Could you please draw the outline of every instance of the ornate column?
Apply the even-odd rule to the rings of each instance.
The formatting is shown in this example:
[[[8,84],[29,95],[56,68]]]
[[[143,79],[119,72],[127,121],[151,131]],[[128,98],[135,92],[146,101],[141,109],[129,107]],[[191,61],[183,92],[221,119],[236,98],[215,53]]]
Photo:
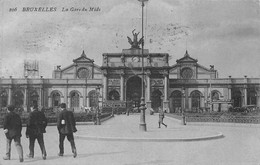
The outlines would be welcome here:
[[[71,105],[71,101],[70,96],[67,96],[67,104],[68,102],[67,106],[69,109]]]
[[[12,76],[10,76],[10,84],[8,88],[8,105],[11,105],[12,103]]]
[[[243,76],[246,77],[244,79],[244,83],[245,83],[243,88],[244,92],[244,103],[243,101],[244,105],[247,105],[247,76]]]
[[[45,107],[45,97],[44,92],[45,94],[44,87],[44,80],[42,75],[41,78],[41,82],[40,91],[41,95],[40,93],[41,99],[40,98],[41,104],[42,105],[40,106]]]
[[[231,92],[232,87],[230,85],[228,88],[228,100],[231,100],[232,98],[232,90]]]
[[[120,76],[120,100],[123,101],[124,101],[124,72],[122,69]]]
[[[185,90],[186,90],[183,86],[181,90],[182,94],[182,101],[181,102],[182,106],[181,104],[182,109],[182,113],[185,113],[186,110],[185,101],[186,103],[185,98],[186,97]]]
[[[86,106],[86,88],[83,88],[83,104],[81,105]]]
[[[8,105],[11,105],[12,101],[12,89],[10,85],[8,88]]]
[[[105,102],[107,99],[107,72],[105,69],[103,75],[104,75],[103,78],[104,89],[103,94],[104,94],[103,97]]]
[[[244,105],[247,105],[247,87],[244,87],[243,91],[244,89],[244,102],[243,100]]]
[[[23,89],[25,90],[24,93],[24,100],[23,107],[25,111],[29,111],[27,109],[27,86]]]
[[[168,75],[167,71],[165,71],[164,76],[164,94],[163,109],[166,110],[169,114],[169,107],[168,92]]]
[[[257,91],[257,97],[256,95],[257,101],[257,106],[260,107],[260,94],[258,89]]]
[[[204,97],[205,95],[204,100],[204,105],[206,111],[208,106],[209,108],[208,103],[208,87],[206,87],[204,93]]]
[[[229,76],[229,80],[228,91],[228,98],[226,99],[231,100],[232,98],[232,89],[231,91],[232,87],[232,79],[231,78],[233,77]]]
[[[51,96],[48,96],[48,107],[52,107],[52,100]]]
[[[42,85],[39,89],[39,100],[38,107],[41,108],[42,108]]]
[[[148,112],[151,112],[151,108],[152,108],[151,105],[151,77],[150,79],[151,75],[151,71],[149,70],[148,70],[146,75],[148,76],[146,76],[147,82],[147,100],[146,104]],[[153,113],[149,113],[151,114]]]

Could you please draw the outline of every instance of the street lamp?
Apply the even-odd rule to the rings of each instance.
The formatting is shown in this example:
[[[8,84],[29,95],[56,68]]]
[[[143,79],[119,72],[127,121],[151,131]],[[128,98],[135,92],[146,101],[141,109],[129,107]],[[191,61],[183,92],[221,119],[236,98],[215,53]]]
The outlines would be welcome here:
[[[143,26],[143,13],[144,3],[149,0],[139,0],[137,1],[141,2],[142,10],[142,52],[141,50],[142,54],[142,94],[141,98],[140,111],[140,123],[139,127],[140,131],[145,131],[147,130],[145,120],[145,111],[146,107],[145,106],[144,89],[144,53],[143,55],[144,47],[144,43]]]
[[[185,112],[185,89],[183,86],[182,91],[182,113],[181,111],[182,115],[182,124],[185,125],[186,125],[186,121]]]
[[[95,92],[96,96],[96,105],[97,103],[96,112],[96,123],[97,125],[101,125],[100,119],[100,115],[99,102],[100,89],[99,85],[96,89],[96,94]]]

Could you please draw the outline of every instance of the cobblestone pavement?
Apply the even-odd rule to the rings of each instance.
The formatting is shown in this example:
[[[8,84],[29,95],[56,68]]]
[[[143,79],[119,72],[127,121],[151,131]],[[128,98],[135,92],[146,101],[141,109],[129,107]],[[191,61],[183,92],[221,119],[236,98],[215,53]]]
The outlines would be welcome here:
[[[75,139],[79,157],[73,158],[71,151],[69,142],[65,140],[65,154],[62,158],[57,156],[58,150],[58,134],[55,126],[49,126],[45,135],[45,143],[47,150],[47,160],[42,160],[38,144],[35,144],[35,158],[31,159],[25,158],[24,164],[69,165],[73,164],[96,165],[210,165],[260,165],[260,125],[248,124],[212,123],[189,123],[185,126],[181,125],[180,121],[170,118],[165,118],[165,122],[169,127],[158,129],[158,114],[152,116],[148,115],[146,117],[147,129],[146,133],[139,132],[139,115],[132,115],[128,116],[122,115],[117,116],[105,122],[100,126],[96,125],[77,125],[78,131]],[[225,138],[198,141],[164,142],[113,141],[101,140],[91,140],[76,138],[81,135],[90,136],[108,136],[127,137],[132,136],[133,138],[143,136],[146,138],[151,138],[149,134],[153,134],[156,138],[168,138],[174,136],[178,136],[178,129],[180,134],[185,132],[185,136],[202,135],[206,135],[210,132],[222,132]],[[19,164],[18,157],[14,144],[12,144],[12,155],[9,161],[0,160],[1,165],[12,165]],[[2,131],[0,135],[0,154],[3,158],[5,154],[5,137]],[[28,154],[28,139],[25,138],[25,128],[23,128],[22,144],[24,149],[24,155]]]

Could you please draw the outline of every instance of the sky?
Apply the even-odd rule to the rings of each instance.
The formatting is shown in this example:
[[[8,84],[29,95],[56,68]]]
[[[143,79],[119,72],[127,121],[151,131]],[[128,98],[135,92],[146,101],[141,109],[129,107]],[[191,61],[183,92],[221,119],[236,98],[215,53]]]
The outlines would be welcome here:
[[[24,60],[37,60],[39,63],[39,74],[46,78],[51,78],[53,69],[59,64],[63,68],[72,64],[72,60],[81,56],[83,49],[88,58],[93,59],[97,65],[102,66],[102,53],[120,53],[124,49],[131,48],[127,40],[127,36],[132,37],[132,30],[136,28],[136,32],[141,32],[141,5],[139,1],[135,0],[0,0],[0,21],[1,25],[0,42],[0,77],[7,77],[11,76],[19,78],[23,77],[23,68]],[[144,47],[152,53],[167,53],[171,56],[170,65],[176,64],[176,60],[182,58],[187,50],[192,58],[198,59],[198,63],[206,67],[210,65],[214,65],[219,74],[219,78],[226,78],[231,75],[234,78],[242,78],[245,74],[250,78],[260,78],[260,0],[150,0],[145,4],[144,11],[144,29],[145,43]],[[48,9],[55,8],[55,11],[35,11],[27,12],[22,10],[27,7]],[[83,8],[88,9],[93,6],[98,11],[82,11]],[[82,9],[78,12],[76,9]]]

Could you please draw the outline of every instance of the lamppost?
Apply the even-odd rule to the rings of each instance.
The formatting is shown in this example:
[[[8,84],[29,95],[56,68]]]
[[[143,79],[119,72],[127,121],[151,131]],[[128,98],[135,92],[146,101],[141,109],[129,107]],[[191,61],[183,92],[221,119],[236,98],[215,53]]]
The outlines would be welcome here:
[[[185,89],[183,86],[182,91],[182,124],[185,125],[186,125],[186,121],[185,112]]]
[[[145,111],[146,107],[145,106],[144,89],[144,83],[143,85],[144,79],[144,43],[143,26],[143,13],[144,3],[149,0],[139,0],[137,1],[141,2],[142,10],[142,52],[141,50],[142,54],[142,94],[141,98],[140,111],[140,123],[139,127],[140,131],[145,131],[147,130],[145,120]]]
[[[96,123],[97,125],[101,125],[100,119],[100,115],[99,102],[100,89],[99,85],[96,90],[96,105],[97,103],[96,110]]]

